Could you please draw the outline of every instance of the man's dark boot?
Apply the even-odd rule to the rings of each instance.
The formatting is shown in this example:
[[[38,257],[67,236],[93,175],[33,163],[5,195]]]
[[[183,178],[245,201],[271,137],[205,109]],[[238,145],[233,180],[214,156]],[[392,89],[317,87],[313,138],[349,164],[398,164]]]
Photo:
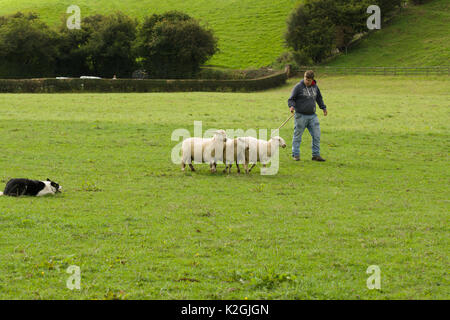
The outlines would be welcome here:
[[[322,162],[327,161],[320,156],[313,156],[312,159],[313,161],[317,161]]]

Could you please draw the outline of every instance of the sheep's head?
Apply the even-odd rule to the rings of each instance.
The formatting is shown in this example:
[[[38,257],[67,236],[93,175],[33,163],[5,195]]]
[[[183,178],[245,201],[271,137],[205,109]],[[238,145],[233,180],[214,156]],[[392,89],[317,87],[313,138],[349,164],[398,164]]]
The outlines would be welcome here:
[[[249,140],[247,138],[243,137],[238,137],[237,140],[238,145],[244,148],[249,148]]]
[[[250,149],[250,144],[248,139],[244,137],[237,137],[234,141],[235,146],[237,149],[237,153],[239,154],[242,152],[246,152],[248,153]],[[256,148],[255,149],[256,151]]]
[[[223,142],[225,143],[227,140],[227,136],[225,131],[223,130],[218,130],[216,131],[215,131],[214,135],[214,139],[218,141]]]
[[[271,139],[271,140],[283,148],[286,148],[286,144],[283,138],[279,137],[280,136],[276,136]]]

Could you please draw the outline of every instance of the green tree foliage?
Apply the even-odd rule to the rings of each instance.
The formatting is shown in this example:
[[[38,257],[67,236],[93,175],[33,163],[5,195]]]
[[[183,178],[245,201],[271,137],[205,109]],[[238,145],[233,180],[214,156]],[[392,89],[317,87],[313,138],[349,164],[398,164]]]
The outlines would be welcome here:
[[[431,0],[410,0],[408,1],[415,5],[420,5],[430,1]]]
[[[200,26],[198,21],[183,13],[173,12],[147,17],[139,30],[137,21],[119,12],[108,16],[98,15],[83,17],[80,30],[69,30],[66,25],[66,17],[63,17],[61,25],[57,31],[53,31],[34,14],[24,14],[19,12],[11,16],[0,16],[0,76],[21,78],[63,76],[77,77],[83,75],[92,75],[104,77],[131,77],[132,72],[139,67],[145,67],[153,78],[181,78],[192,77],[211,56],[218,51],[216,38],[211,30]]]
[[[70,30],[66,25],[66,17],[63,18],[59,31],[59,53],[57,61],[57,70],[60,75],[75,77],[83,75],[93,74],[94,71],[91,64],[89,63],[92,59],[89,51],[86,46],[91,39],[95,31],[100,29],[100,24],[107,18],[102,15],[93,15],[83,18],[82,23],[82,28]]]
[[[132,46],[136,38],[137,26],[137,22],[129,17],[121,13],[118,13],[105,17],[100,23],[98,29],[93,32],[92,36],[86,44],[85,49],[89,55],[88,60],[89,67],[94,73],[99,74],[105,77],[111,77],[115,75],[122,77],[129,77],[136,66],[136,57],[133,53]]]
[[[13,15],[0,17],[0,76],[5,78],[12,77],[18,78],[23,77],[44,77],[53,76],[55,72],[55,61],[57,54],[56,43],[57,45],[57,33],[49,29],[47,25],[41,22],[36,15],[32,13],[26,14],[19,12]]]
[[[318,63],[330,55],[336,49],[342,50],[346,49],[356,34],[368,31],[366,22],[368,17],[367,8],[371,5],[378,5],[381,10],[382,17],[387,16],[394,10],[401,5],[402,0],[307,0],[297,7],[288,18],[288,27],[285,37],[286,43],[293,51],[294,57],[298,64]]]
[[[217,40],[212,31],[201,26],[198,21],[183,13],[173,11],[162,15],[154,15],[145,18],[142,26],[139,30],[136,45],[136,51],[142,60],[141,62],[143,67],[152,78],[175,78],[192,77],[199,71],[200,65],[206,62],[218,50],[217,45]]]
[[[79,76],[84,74],[99,75],[103,77],[111,77],[116,74],[119,77],[129,77],[136,66],[136,58],[133,53],[132,46],[136,38],[137,22],[129,17],[121,13],[116,13],[108,16],[96,15],[83,18],[81,30],[70,30],[65,27],[65,20],[60,29],[61,38],[60,45],[60,57],[58,65],[60,72],[65,73],[71,76]]]
[[[291,15],[288,20],[288,30],[285,36],[288,46],[292,48],[294,52],[294,57],[298,64],[303,64],[318,63],[331,54],[334,47],[336,29],[329,16],[322,16],[315,14],[322,9],[312,2],[308,1],[304,4],[301,4]]]
[[[365,2],[368,3],[374,4],[379,6],[381,10],[381,14],[384,16],[388,16],[395,10],[402,5],[403,0],[378,0],[370,1],[371,0]]]

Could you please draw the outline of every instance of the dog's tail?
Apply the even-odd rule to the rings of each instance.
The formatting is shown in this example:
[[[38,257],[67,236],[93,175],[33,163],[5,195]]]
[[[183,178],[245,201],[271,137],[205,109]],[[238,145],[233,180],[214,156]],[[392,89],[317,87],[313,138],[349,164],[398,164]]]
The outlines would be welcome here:
[[[3,192],[0,192],[0,196],[3,196],[4,195]]]

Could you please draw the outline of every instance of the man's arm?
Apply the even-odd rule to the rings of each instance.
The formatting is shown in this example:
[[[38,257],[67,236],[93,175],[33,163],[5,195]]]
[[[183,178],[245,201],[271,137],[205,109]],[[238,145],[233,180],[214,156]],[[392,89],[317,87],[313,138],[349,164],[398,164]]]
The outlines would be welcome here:
[[[298,83],[293,89],[291,93],[291,95],[289,99],[288,100],[288,107],[289,107],[291,112],[294,112],[294,109],[296,104],[295,102],[296,98],[300,92],[299,85]]]
[[[327,108],[325,104],[324,103],[323,98],[321,94],[320,90],[317,86],[317,91],[316,102],[318,103],[319,107],[319,108],[323,110],[325,116],[327,116]]]

